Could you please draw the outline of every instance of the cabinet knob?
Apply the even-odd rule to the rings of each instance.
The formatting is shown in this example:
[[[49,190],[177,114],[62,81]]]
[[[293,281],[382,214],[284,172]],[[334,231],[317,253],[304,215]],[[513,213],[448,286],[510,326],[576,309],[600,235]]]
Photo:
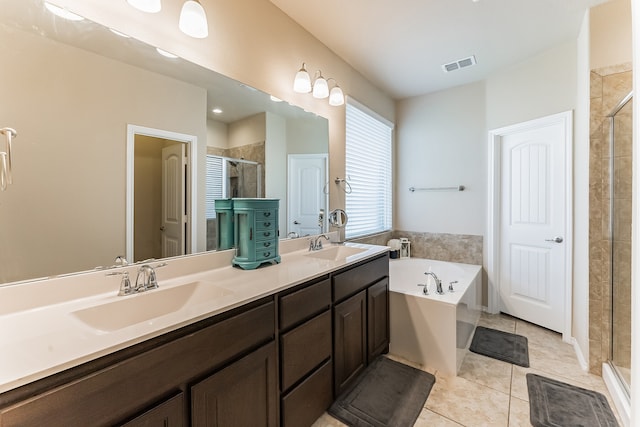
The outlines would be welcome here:
[[[265,217],[269,217],[271,216],[271,212],[265,212],[263,213]]]

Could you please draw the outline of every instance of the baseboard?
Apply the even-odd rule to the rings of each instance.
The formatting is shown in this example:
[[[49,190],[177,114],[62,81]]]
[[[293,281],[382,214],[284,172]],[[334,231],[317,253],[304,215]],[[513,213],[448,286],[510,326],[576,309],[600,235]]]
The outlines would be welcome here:
[[[589,366],[587,360],[584,355],[575,337],[572,337],[571,340],[574,350],[580,366],[583,371],[587,372],[589,368]]]
[[[603,379],[613,401],[621,422],[624,427],[630,427],[630,419],[631,415],[630,402],[619,381],[611,366],[607,363],[603,363],[602,372]]]

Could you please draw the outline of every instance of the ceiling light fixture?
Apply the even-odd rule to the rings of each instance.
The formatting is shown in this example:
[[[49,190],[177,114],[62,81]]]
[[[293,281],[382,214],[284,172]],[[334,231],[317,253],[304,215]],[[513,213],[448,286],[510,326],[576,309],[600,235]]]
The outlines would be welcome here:
[[[329,97],[329,104],[333,106],[339,106],[344,104],[344,93],[333,78],[325,79],[320,70],[316,71],[313,84],[312,85],[310,76],[306,68],[306,64],[304,62],[301,68],[296,74],[294,79],[293,88],[294,92],[301,93],[312,93],[312,96],[318,99],[324,99]],[[329,81],[333,80],[334,84],[333,88],[329,91]]]
[[[44,5],[47,10],[53,14],[61,18],[72,21],[81,21],[85,19],[82,16],[75,14],[65,9],[45,1]]]
[[[317,71],[318,76],[315,80],[313,85],[313,89],[312,96],[318,99],[323,99],[329,97],[329,90],[327,81],[322,75],[320,71]]]
[[[329,104],[332,106],[339,106],[344,104],[345,102],[344,94],[342,90],[338,85],[332,77],[328,80],[334,80],[334,85],[329,94]]]
[[[161,0],[127,0],[128,4],[141,11],[149,13],[158,13],[161,9]]]
[[[222,114],[223,112],[223,110],[219,108],[214,108],[213,110],[212,108],[212,113],[217,114]]]
[[[206,38],[208,35],[208,27],[206,14],[202,5],[196,0],[187,0],[183,5],[180,15],[179,22],[179,27],[182,32],[194,38]]]
[[[311,80],[309,75],[306,69],[306,65],[307,64],[303,63],[301,68],[296,74],[294,81],[293,90],[298,93],[307,93],[311,92]]]
[[[282,102],[282,99],[279,98],[274,96],[275,95],[270,95],[270,100],[277,103]]]

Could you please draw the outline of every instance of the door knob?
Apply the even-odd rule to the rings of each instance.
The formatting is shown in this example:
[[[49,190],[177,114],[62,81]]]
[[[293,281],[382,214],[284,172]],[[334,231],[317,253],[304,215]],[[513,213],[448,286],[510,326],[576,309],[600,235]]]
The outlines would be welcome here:
[[[160,231],[165,231],[165,227],[163,226],[161,226],[160,229]]]
[[[563,242],[563,238],[558,236],[552,239],[545,239],[545,241],[558,243],[562,243]]]
[[[294,220],[293,224],[296,225],[300,225],[300,222],[296,220]]]

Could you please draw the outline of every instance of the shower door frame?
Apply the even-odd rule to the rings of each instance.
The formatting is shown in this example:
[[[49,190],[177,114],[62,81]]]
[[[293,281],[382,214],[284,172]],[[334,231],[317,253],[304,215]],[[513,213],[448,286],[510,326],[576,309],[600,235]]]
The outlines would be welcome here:
[[[609,192],[610,196],[608,232],[611,240],[611,249],[609,254],[610,268],[610,285],[611,311],[610,315],[611,320],[610,339],[609,358],[607,362],[616,378],[619,386],[629,400],[630,398],[630,385],[626,381],[623,374],[620,371],[614,360],[614,336],[615,322],[613,321],[614,311],[614,218],[614,186],[615,136],[615,117],[627,104],[633,100],[633,90],[631,90],[611,111],[606,117],[609,118],[610,127],[609,132]]]

